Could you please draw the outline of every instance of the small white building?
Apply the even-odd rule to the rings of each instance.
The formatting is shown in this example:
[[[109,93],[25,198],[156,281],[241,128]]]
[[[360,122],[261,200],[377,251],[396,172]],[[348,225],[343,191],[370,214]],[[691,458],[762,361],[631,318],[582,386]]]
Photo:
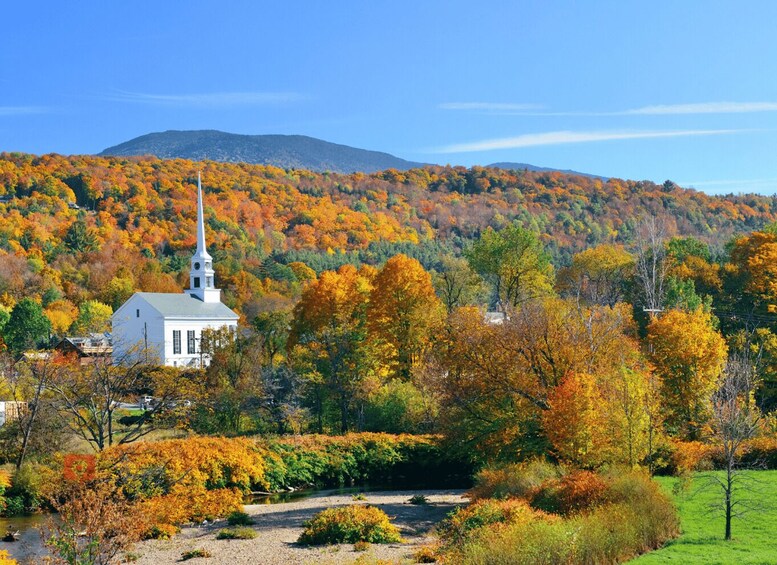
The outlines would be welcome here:
[[[113,356],[115,361],[120,362],[139,355],[155,358],[165,366],[194,367],[207,366],[211,360],[202,351],[200,345],[203,330],[227,327],[232,333],[237,330],[238,315],[221,302],[219,289],[215,288],[212,258],[206,251],[201,182],[198,174],[197,231],[197,248],[191,260],[190,279],[190,288],[181,294],[137,292],[112,315]]]

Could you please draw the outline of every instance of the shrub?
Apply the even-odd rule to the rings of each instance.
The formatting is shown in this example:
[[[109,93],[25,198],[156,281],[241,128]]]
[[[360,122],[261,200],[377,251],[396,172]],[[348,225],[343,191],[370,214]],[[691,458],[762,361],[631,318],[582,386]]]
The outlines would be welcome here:
[[[504,524],[527,523],[545,514],[532,508],[524,501],[515,499],[507,500],[493,500],[480,500],[468,506],[456,509],[452,512],[439,524],[437,529],[440,537],[447,545],[454,545],[462,543],[480,529],[495,524]]]
[[[397,528],[389,522],[389,518],[383,511],[373,506],[358,505],[324,509],[304,524],[305,528],[298,541],[305,545],[318,545],[342,543],[355,543],[359,541],[364,541],[372,543],[393,543],[401,541],[401,536]]]
[[[438,561],[439,555],[438,556],[439,546],[425,545],[417,549],[413,554],[413,558],[416,563],[435,563]]]
[[[524,497],[528,493],[547,481],[560,478],[564,473],[564,468],[550,463],[543,459],[533,459],[526,462],[495,467],[486,468],[477,473],[475,480],[475,486],[468,492],[468,496],[473,500],[488,498]]]
[[[15,516],[19,515],[24,514],[26,510],[25,507],[24,498],[20,496],[13,496],[5,499],[5,506],[2,513],[6,516]]]
[[[181,561],[186,561],[195,558],[208,558],[212,556],[210,552],[206,550],[202,549],[194,549],[194,550],[183,552],[181,557]]]
[[[238,528],[226,529],[222,529],[216,534],[216,539],[223,540],[235,540],[233,539],[247,540],[256,538],[257,534],[253,529],[246,527],[236,527]]]
[[[146,532],[144,537],[147,539],[161,539],[163,540],[172,538],[179,531],[178,527],[171,524],[155,524]]]
[[[0,565],[16,565],[19,563],[15,559],[11,558],[6,550],[0,550]]]
[[[53,471],[48,467],[34,463],[26,463],[12,476],[11,485],[7,490],[8,507],[6,511],[9,515],[38,510],[44,505],[51,494],[50,490],[60,483],[52,477]],[[12,502],[13,497],[18,499]],[[13,510],[10,509],[13,504]]]
[[[716,448],[711,445],[695,441],[686,442],[680,441],[673,441],[670,468],[674,474],[681,474],[694,471],[712,469],[713,465],[713,460]]]
[[[627,472],[601,478],[607,487],[601,494],[599,487],[589,488],[596,480],[573,473],[579,477],[568,482],[576,488],[561,487],[562,480],[557,482],[558,492],[586,492],[579,500],[590,501],[590,493],[594,492],[599,504],[565,519],[526,508],[520,519],[493,520],[478,527],[460,530],[463,535],[454,543],[449,543],[445,548],[445,559],[451,563],[464,564],[607,563],[621,562],[660,546],[679,533],[679,524],[675,510],[669,500],[645,473]],[[481,505],[488,501],[479,501],[471,506]],[[462,509],[463,516],[473,511]],[[564,497],[559,495],[558,500],[563,501]]]
[[[227,523],[231,526],[248,526],[254,524],[255,522],[247,513],[240,511],[235,511],[227,516]]]
[[[357,493],[352,496],[352,500],[357,501],[366,501],[367,499],[366,495],[363,493]]]
[[[590,509],[604,502],[608,484],[599,474],[588,471],[575,471],[559,479],[552,479],[544,483],[531,493],[531,502],[532,506],[543,511],[565,515]]]
[[[354,551],[361,552],[367,551],[371,545],[370,542],[364,541],[357,541],[354,545]]]
[[[413,505],[428,505],[429,501],[427,497],[423,495],[415,495],[410,498],[408,502]]]

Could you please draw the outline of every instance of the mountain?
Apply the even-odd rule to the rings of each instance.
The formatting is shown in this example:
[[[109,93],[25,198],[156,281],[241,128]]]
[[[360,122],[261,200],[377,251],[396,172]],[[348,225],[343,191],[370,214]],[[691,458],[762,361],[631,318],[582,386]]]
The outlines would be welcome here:
[[[572,170],[559,169],[535,166],[530,164],[510,162],[501,162],[488,165],[486,167],[510,170],[526,170],[534,172],[558,172],[566,174],[598,179],[606,182],[609,178],[603,176],[580,172]]]
[[[386,153],[355,148],[301,135],[239,135],[212,130],[184,131],[171,130],[141,136],[104,150],[99,156],[127,156],[150,155],[165,159],[180,158],[198,161],[205,160],[271,165],[286,169],[304,169],[318,172],[329,171],[342,173],[361,172],[370,173],[392,168],[402,171],[425,165],[404,160]]]

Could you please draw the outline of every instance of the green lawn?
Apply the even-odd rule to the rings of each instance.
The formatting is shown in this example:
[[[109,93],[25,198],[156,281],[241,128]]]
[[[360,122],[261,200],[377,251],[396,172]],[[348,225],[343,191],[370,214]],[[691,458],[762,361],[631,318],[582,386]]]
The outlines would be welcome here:
[[[664,563],[701,564],[709,565],[716,564],[777,564],[777,471],[751,471],[749,475],[757,481],[753,484],[754,494],[748,496],[756,499],[761,507],[732,523],[732,542],[724,541],[724,519],[720,513],[711,513],[709,505],[720,498],[720,491],[711,487],[699,490],[702,482],[697,476],[687,493],[672,496],[679,509],[683,534],[663,548],[643,556],[631,562],[639,565]],[[678,479],[660,476],[658,480],[669,494]]]

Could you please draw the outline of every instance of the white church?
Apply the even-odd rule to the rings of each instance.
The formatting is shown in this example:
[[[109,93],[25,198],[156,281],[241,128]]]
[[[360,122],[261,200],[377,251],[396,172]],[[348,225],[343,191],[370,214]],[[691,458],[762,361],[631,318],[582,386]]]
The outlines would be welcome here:
[[[118,362],[141,353],[157,359],[162,365],[182,367],[194,367],[207,366],[211,360],[201,351],[200,344],[203,330],[226,327],[234,333],[237,329],[238,315],[221,302],[221,291],[215,287],[212,260],[206,249],[201,180],[198,172],[197,223],[197,248],[191,260],[190,277],[190,288],[182,294],[137,292],[124,303],[112,316],[113,357]]]

